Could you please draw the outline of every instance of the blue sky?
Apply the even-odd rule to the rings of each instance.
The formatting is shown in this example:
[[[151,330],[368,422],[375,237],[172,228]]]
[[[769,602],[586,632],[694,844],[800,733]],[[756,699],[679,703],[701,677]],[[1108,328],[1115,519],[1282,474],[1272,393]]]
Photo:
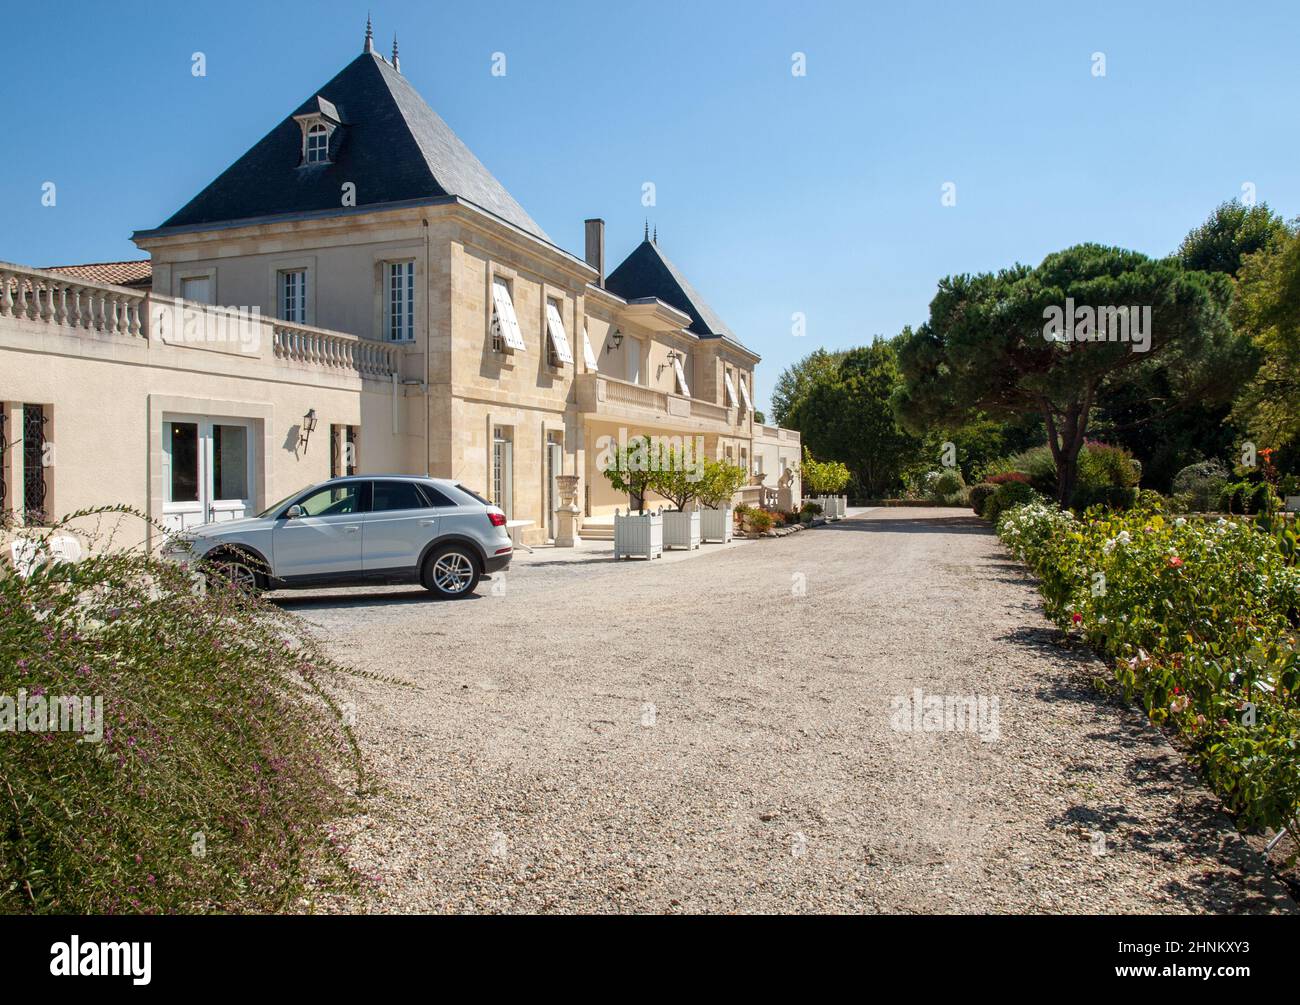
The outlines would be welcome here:
[[[584,217],[604,217],[611,268],[636,245],[648,215],[664,249],[747,344],[764,356],[757,387],[760,409],[781,369],[815,347],[846,348],[921,322],[940,276],[1030,262],[1072,242],[1099,241],[1162,255],[1246,182],[1286,218],[1300,215],[1300,117],[1294,102],[1300,5],[1292,3],[1043,3],[660,2],[639,4],[499,0],[488,6],[378,2],[372,9],[381,53],[399,32],[403,72],[555,241],[580,255]],[[363,2],[147,4],[125,2],[10,6],[4,15],[10,44],[0,65],[0,92],[10,113],[0,165],[0,259],[42,265],[141,257],[128,235],[159,224],[359,52],[367,10]],[[190,75],[194,51],[206,53],[207,77]],[[57,183],[57,206],[40,205],[45,181]],[[491,75],[492,52],[506,53],[507,75]],[[642,207],[642,184],[655,183],[657,206]],[[956,185],[956,206],[940,205],[944,182]],[[806,53],[806,77],[790,73],[795,52]],[[791,335],[793,313],[807,316],[807,335]],[[1092,75],[1094,52],[1105,53],[1106,76]]]

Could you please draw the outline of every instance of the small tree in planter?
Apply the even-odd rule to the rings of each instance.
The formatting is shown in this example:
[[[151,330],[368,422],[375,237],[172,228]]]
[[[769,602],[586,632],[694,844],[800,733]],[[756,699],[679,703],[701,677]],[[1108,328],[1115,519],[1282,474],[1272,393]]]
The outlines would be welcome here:
[[[701,540],[701,513],[691,505],[697,498],[703,483],[703,472],[699,459],[693,459],[683,448],[664,450],[658,458],[657,470],[650,472],[648,487],[674,505],[675,509],[664,513],[664,544],[665,548],[680,547],[690,550],[699,547]]]
[[[746,474],[744,469],[725,460],[706,460],[704,467],[704,475],[696,495],[707,508],[701,515],[703,540],[725,543],[732,539],[733,525],[733,512],[731,503],[735,493],[745,485]]]
[[[663,547],[663,514],[645,512],[645,499],[654,473],[650,467],[651,444],[648,437],[638,437],[631,440],[612,457],[602,474],[616,491],[628,493],[632,501],[627,516],[615,511],[614,558],[640,556],[649,559],[662,556]],[[631,508],[637,509],[637,515],[631,514]]]
[[[848,483],[850,474],[846,466],[839,461],[817,462],[805,445],[803,453],[803,461],[800,471],[802,481],[813,493],[826,499],[825,511],[828,518],[838,519],[846,515],[847,501],[844,497],[835,495],[843,490]]]

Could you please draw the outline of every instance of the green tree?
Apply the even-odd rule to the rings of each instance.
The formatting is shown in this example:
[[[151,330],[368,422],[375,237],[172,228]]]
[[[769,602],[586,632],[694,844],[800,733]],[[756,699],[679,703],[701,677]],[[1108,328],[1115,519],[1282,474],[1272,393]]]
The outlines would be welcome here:
[[[1241,270],[1232,316],[1237,329],[1252,339],[1263,360],[1257,373],[1238,401],[1234,413],[1257,439],[1269,445],[1280,446],[1300,436],[1300,225],[1296,225],[1276,249],[1249,257]]]
[[[748,476],[744,468],[724,460],[707,459],[704,464],[704,471],[697,497],[706,505],[712,508],[722,508],[730,504],[736,492],[746,484]]]
[[[799,430],[804,444],[816,455],[844,462],[856,480],[859,491],[866,497],[886,496],[898,483],[901,475],[920,447],[920,439],[899,429],[889,402],[901,379],[895,347],[890,341],[878,340],[870,346],[855,349],[845,353],[836,368],[818,371],[783,424]]]
[[[1264,203],[1249,207],[1237,201],[1228,201],[1218,206],[1204,224],[1192,230],[1184,239],[1176,256],[1186,269],[1237,275],[1245,258],[1259,251],[1275,249],[1287,236],[1287,229],[1283,220]]]
[[[898,356],[904,380],[893,401],[901,423],[914,433],[959,425],[981,412],[995,418],[1011,418],[1034,410],[1042,416],[1056,467],[1058,503],[1069,505],[1077,479],[1078,460],[1095,406],[1123,371],[1152,359],[1175,356],[1191,367],[1210,346],[1232,335],[1225,313],[1231,294],[1227,277],[1186,270],[1175,260],[1153,260],[1137,252],[1085,243],[1048,256],[1036,269],[1020,265],[995,273],[946,277],[931,304],[929,321],[904,341]],[[1095,340],[1086,326],[1088,310],[1098,323],[1114,307],[1150,308],[1150,322],[1139,341]],[[1071,302],[1081,325],[1068,337],[1049,338],[1050,325]],[[1140,312],[1129,323],[1141,324]]]
[[[809,390],[821,376],[835,372],[846,352],[840,351],[830,352],[819,348],[783,371],[778,378],[771,397],[773,421],[778,425],[787,426],[790,415]]]

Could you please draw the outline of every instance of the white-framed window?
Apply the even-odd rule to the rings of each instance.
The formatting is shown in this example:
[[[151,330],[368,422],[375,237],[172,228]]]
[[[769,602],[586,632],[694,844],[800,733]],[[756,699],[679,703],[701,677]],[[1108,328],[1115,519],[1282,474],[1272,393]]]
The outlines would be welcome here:
[[[494,276],[492,282],[492,311],[491,328],[494,351],[503,352],[524,351],[526,347],[518,321],[508,281],[501,276]]]
[[[309,163],[322,163],[328,161],[328,151],[329,131],[324,125],[318,122],[309,126],[305,134],[305,143],[304,162]]]
[[[213,302],[212,289],[212,276],[205,275],[203,276],[183,277],[180,282],[180,295],[183,300],[209,305]]]
[[[513,431],[511,427],[503,426],[493,426],[492,460],[492,502],[502,510],[509,520],[512,514],[513,442]]]
[[[548,335],[548,364],[553,367],[573,364],[573,358],[560,312],[558,301],[548,298],[546,304],[546,327]]]
[[[413,341],[415,336],[414,326],[415,264],[413,260],[384,262],[384,286],[385,290],[384,329],[385,338],[390,341]]]
[[[764,474],[764,460],[762,454],[756,454],[754,458],[754,474],[760,475],[760,476]]]
[[[640,384],[640,343],[637,339],[629,338],[623,342],[626,358],[626,378],[629,383]]]
[[[286,270],[278,273],[279,303],[279,318],[292,323],[303,324],[307,323],[306,306],[306,289],[307,275],[306,270]]]

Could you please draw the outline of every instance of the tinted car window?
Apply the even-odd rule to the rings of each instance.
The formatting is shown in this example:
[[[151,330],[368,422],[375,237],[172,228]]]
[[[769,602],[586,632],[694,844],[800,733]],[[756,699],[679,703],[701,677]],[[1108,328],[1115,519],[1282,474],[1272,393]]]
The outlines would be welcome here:
[[[426,508],[427,505],[416,484],[412,482],[388,482],[378,481],[374,483],[371,511],[378,512]]]
[[[300,500],[298,504],[307,516],[323,516],[355,513],[358,509],[358,483],[351,483],[344,485],[339,485],[323,488]]]
[[[491,505],[491,503],[476,492],[462,484],[457,483],[456,487],[459,491],[463,492],[477,501],[485,505]]]
[[[434,486],[427,484],[421,484],[420,489],[428,499],[431,506],[438,507],[454,507],[460,504],[447,497]]]

